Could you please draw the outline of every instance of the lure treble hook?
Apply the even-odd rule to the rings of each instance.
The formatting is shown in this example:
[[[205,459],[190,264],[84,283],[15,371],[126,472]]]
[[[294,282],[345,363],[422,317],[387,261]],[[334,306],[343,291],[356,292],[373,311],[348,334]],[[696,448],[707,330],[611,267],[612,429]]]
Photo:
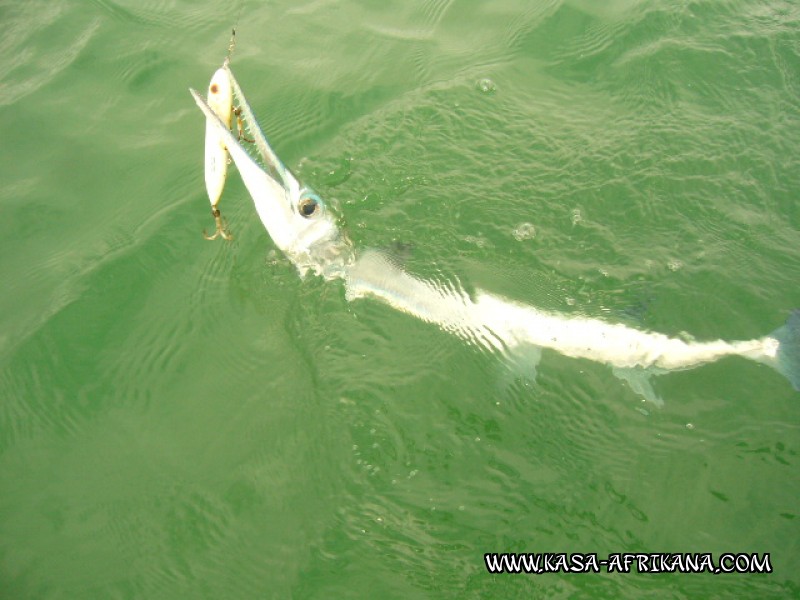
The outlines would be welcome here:
[[[220,237],[225,240],[229,241],[233,240],[233,237],[222,218],[220,211],[216,208],[212,208],[212,214],[214,218],[216,231],[213,235],[209,236],[205,230],[203,230],[203,235],[205,239],[210,241]]]

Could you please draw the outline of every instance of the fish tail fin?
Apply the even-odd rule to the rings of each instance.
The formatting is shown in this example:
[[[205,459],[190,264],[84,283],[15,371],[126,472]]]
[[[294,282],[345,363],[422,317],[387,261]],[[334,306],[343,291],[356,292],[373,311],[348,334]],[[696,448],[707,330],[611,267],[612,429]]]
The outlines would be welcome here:
[[[794,309],[788,318],[785,324],[770,334],[770,337],[778,341],[779,345],[775,356],[775,360],[772,364],[778,371],[788,379],[795,390],[800,391],[800,309]]]

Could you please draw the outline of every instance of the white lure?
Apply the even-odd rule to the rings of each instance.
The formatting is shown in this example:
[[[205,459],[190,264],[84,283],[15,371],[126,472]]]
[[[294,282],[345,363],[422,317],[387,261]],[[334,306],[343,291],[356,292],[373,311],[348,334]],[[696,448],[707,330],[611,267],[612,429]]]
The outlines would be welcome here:
[[[228,160],[228,153],[225,138],[220,133],[217,123],[222,122],[226,128],[230,129],[233,110],[233,95],[230,78],[225,67],[216,70],[209,84],[207,99],[208,105],[214,114],[215,119],[207,118],[206,123],[204,172],[206,188],[215,222],[216,232],[210,236],[203,232],[206,239],[212,240],[218,237],[228,240],[233,238],[224,225],[218,205],[223,191],[227,176]]]
[[[214,121],[207,119],[206,124],[205,147],[205,183],[212,209],[216,208],[222,194],[227,176],[228,156],[226,145],[224,139],[220,134],[217,125]],[[209,106],[215,115],[230,129],[233,106],[233,95],[230,80],[225,69],[221,68],[214,73],[209,85],[207,100]]]

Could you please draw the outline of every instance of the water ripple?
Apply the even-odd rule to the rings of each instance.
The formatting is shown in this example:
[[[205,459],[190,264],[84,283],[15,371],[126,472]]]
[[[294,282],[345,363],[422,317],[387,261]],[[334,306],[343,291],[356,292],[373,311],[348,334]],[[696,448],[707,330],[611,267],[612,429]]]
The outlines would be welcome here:
[[[87,20],[81,15],[68,9],[70,3],[65,0],[61,2],[39,3],[16,3],[10,16],[5,17],[3,39],[0,43],[0,53],[4,56],[14,56],[13,60],[6,62],[0,76],[0,106],[12,105],[54,80],[71,66],[94,36],[100,25],[100,19]],[[71,22],[72,27],[64,22]]]

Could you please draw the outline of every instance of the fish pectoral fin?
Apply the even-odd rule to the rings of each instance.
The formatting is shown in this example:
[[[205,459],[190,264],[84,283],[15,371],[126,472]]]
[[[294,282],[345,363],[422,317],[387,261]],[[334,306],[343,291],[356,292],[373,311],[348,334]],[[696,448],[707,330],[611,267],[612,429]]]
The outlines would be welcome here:
[[[652,383],[653,372],[639,367],[627,368],[622,368],[614,367],[612,371],[616,377],[628,383],[632,391],[641,396],[646,400],[653,403],[659,407],[663,407],[664,403],[662,399],[655,390]]]
[[[538,366],[541,360],[542,352],[541,348],[531,345],[521,345],[505,350],[500,374],[497,383],[498,389],[508,393],[511,389],[531,388],[536,381]]]
[[[526,344],[514,348],[511,352],[513,368],[525,378],[532,382],[535,382],[538,366],[541,361],[542,355],[542,350],[540,347]]]

